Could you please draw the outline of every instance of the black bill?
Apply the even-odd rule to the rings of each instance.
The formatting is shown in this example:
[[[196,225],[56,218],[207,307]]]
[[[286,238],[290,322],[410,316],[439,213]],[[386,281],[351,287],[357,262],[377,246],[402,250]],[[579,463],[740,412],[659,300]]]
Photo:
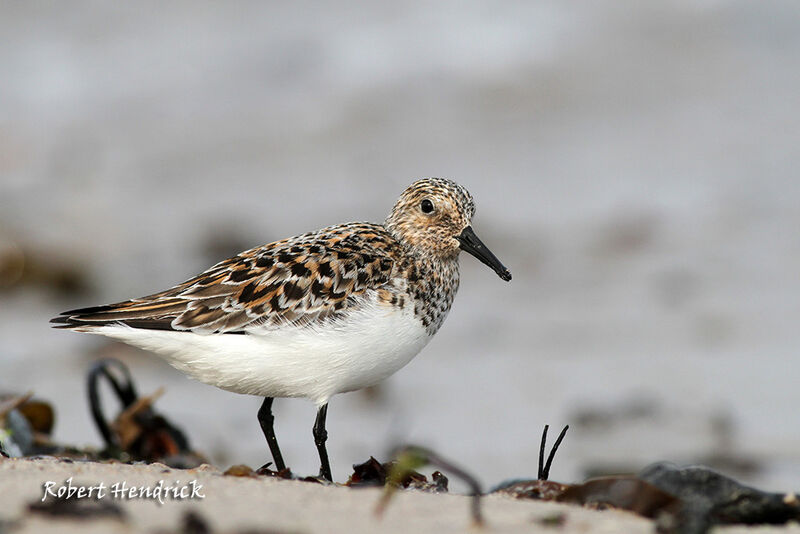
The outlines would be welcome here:
[[[474,256],[482,262],[493,269],[503,280],[510,281],[512,277],[510,272],[500,261],[482,242],[472,230],[471,226],[467,226],[456,238],[460,243],[460,248]]]

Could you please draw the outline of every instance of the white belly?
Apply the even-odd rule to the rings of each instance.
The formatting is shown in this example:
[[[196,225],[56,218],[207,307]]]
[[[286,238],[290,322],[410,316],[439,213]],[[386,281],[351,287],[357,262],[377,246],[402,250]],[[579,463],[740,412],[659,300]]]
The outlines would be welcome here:
[[[246,334],[207,334],[139,329],[118,325],[111,325],[83,330],[114,338],[158,354],[175,367],[198,380],[233,392],[269,397],[307,397],[319,405],[326,403],[332,395],[375,385],[405,366],[426,344],[430,338],[419,320],[413,316],[413,304],[399,310],[372,299],[344,319],[302,328],[286,327]]]

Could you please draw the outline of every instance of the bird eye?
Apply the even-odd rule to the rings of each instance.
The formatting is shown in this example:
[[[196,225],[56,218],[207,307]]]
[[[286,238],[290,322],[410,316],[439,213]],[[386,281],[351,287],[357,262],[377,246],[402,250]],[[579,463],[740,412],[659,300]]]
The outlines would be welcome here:
[[[420,205],[420,210],[421,208],[422,212],[428,214],[433,212],[434,211],[434,207],[432,202],[428,199],[423,199]]]

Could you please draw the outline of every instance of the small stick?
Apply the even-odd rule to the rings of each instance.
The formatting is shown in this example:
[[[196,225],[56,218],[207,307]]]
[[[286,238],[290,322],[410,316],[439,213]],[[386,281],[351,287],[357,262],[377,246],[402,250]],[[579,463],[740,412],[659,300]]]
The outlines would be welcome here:
[[[563,428],[551,450],[546,463],[543,466],[544,451],[546,444],[546,438],[549,426],[550,425],[545,425],[540,446],[539,459],[538,479],[546,481],[549,477],[549,474],[555,454],[562,442],[569,427],[569,425],[567,425]]]
[[[411,471],[428,464],[432,465],[450,473],[465,482],[471,488],[471,515],[475,526],[484,526],[484,521],[480,506],[480,498],[483,492],[480,484],[476,478],[461,468],[454,465],[429,449],[417,446],[408,445],[400,448],[394,456],[396,459],[388,477],[384,493],[376,508],[376,514],[380,516],[388,503],[391,496],[407,474]]]
[[[109,358],[95,362],[91,367],[87,376],[87,385],[90,408],[94,421],[103,438],[107,447],[121,447],[111,430],[104,414],[102,407],[98,389],[98,384],[100,377],[105,377],[121,402],[123,410],[135,402],[138,397],[129,370],[121,361]],[[116,376],[109,371],[110,367],[116,367],[123,376],[124,382],[120,383]]]
[[[538,473],[537,478],[540,480],[547,480],[547,477],[544,473],[544,453],[546,445],[546,439],[549,427],[550,426],[546,424],[544,427],[541,439],[539,453],[538,469]]]

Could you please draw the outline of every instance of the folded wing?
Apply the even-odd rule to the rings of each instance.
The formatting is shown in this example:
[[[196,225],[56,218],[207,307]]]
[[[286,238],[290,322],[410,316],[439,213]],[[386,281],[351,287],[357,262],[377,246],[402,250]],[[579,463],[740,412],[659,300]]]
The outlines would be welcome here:
[[[249,250],[216,265],[199,275],[175,287],[149,296],[108,305],[70,310],[51,320],[59,328],[86,330],[112,324],[121,324],[136,328],[214,333],[241,333],[260,328],[277,328],[284,325],[305,325],[334,318],[359,303],[359,299],[368,289],[380,289],[389,283],[395,266],[389,251],[396,244],[383,227],[366,223],[355,223],[330,228]]]

